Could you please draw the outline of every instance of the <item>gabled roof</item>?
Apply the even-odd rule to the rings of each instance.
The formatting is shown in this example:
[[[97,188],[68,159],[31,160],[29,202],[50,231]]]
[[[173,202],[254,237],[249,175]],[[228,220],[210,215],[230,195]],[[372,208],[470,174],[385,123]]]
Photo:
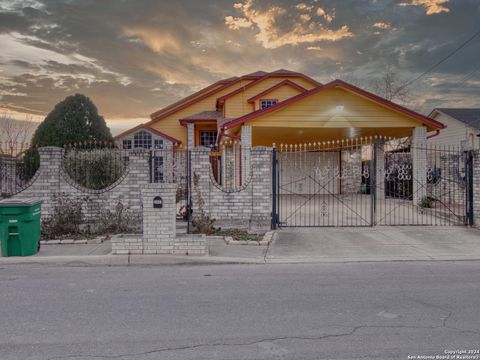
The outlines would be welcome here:
[[[220,83],[222,86],[211,88],[214,86],[212,85],[206,88],[207,89],[213,89],[209,91],[204,93],[200,96],[194,98],[195,94],[188,97],[177,102],[178,106],[169,106],[150,115],[152,120],[146,124],[151,124],[176,112],[183,109],[188,107],[212,95],[221,91],[230,86],[243,80],[256,80],[261,76],[256,76],[249,74],[243,76],[227,79],[214,84],[215,85]],[[168,112],[164,110],[168,108]],[[205,89],[200,91],[202,93]],[[192,100],[186,101],[188,99]]]
[[[286,79],[282,81],[269,88],[258,94],[248,99],[248,102],[252,103],[253,102],[257,99],[262,97],[275,90],[283,86],[290,86],[298,90],[302,93],[308,91],[305,88],[287,79]]]
[[[204,92],[214,88],[231,82],[237,79],[237,77],[231,77],[233,78],[224,79],[216,82],[192,94],[173,103],[168,105],[161,109],[151,114],[151,118],[158,116],[164,112],[168,110],[170,110],[174,108],[195,97]]]
[[[170,136],[158,130],[152,128],[146,124],[140,124],[136,126],[115,136],[114,135],[114,140],[118,140],[125,136],[126,136],[139,130],[142,129],[149,131],[157,135],[165,138],[169,140],[173,143],[178,145],[182,143],[181,141]]]
[[[435,108],[430,115],[431,117],[435,111],[440,112],[453,118],[467,125],[480,130],[480,108]]]
[[[185,125],[186,123],[200,121],[207,121],[209,120],[218,122],[218,120],[223,120],[223,113],[220,111],[204,111],[199,113],[191,115],[179,120],[182,125]]]
[[[340,80],[335,80],[327,84],[315,88],[298,95],[265,109],[258,110],[227,122],[222,127],[222,129],[228,129],[239,125],[268,113],[278,110],[303,99],[331,88],[338,87],[342,88],[376,102],[391,109],[412,117],[424,123],[429,124],[439,129],[445,128],[445,125],[435,120],[411,110],[387,100],[376,95]]]
[[[269,78],[276,77],[299,77],[307,80],[318,86],[321,84],[315,80],[303,74],[296,72],[281,69],[276,71],[269,73],[252,82],[225,95],[217,99],[217,103],[223,103],[226,99],[242,92],[256,85]]]

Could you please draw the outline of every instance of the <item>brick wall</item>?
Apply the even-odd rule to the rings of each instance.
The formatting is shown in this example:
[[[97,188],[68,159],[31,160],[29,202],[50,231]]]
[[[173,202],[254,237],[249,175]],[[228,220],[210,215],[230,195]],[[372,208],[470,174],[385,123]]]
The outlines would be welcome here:
[[[193,183],[192,187],[193,217],[199,212],[199,196],[204,202],[204,209],[205,213],[216,220],[215,225],[223,227],[236,227],[254,229],[268,229],[271,221],[271,161],[272,152],[271,148],[259,147],[251,149],[250,161],[251,165],[243,185],[239,189],[228,190],[218,185],[213,177],[209,160],[209,149],[200,147],[192,150],[192,175]]]
[[[129,151],[129,159],[127,168],[122,177],[109,187],[101,190],[93,190],[84,188],[73,181],[65,171],[63,165],[64,149],[56,147],[44,147],[39,149],[40,161],[40,167],[29,185],[22,191],[15,195],[13,199],[35,198],[42,200],[42,219],[53,214],[55,195],[63,195],[71,197],[81,197],[87,199],[83,203],[83,213],[87,222],[94,220],[102,209],[114,210],[119,202],[128,207],[134,212],[140,213],[142,207],[140,190],[150,181],[149,174],[149,152],[142,149]]]
[[[116,237],[112,238],[112,254],[173,254],[196,255],[202,255],[206,254],[206,240],[204,236],[186,235],[179,237],[176,236],[176,193],[177,185],[173,183],[152,183],[144,186],[141,191],[142,203],[143,231],[143,235],[136,237],[132,236]],[[155,207],[153,202],[158,200],[161,199],[161,207]]]

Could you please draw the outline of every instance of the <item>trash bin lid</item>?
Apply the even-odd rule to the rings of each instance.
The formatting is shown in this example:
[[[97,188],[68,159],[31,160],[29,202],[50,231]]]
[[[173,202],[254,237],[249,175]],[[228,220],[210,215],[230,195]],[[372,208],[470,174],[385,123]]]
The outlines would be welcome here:
[[[5,207],[28,207],[36,205],[41,203],[41,200],[29,199],[6,199],[0,201],[0,208]]]

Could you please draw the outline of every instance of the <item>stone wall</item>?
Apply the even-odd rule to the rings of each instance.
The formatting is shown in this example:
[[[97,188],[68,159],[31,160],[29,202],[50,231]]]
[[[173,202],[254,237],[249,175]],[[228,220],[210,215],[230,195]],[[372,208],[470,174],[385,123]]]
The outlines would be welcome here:
[[[89,198],[82,202],[84,216],[87,222],[92,221],[98,216],[100,211],[105,210],[114,211],[119,202],[138,214],[141,210],[142,203],[140,190],[150,182],[149,169],[149,152],[143,149],[130,151],[128,165],[124,174],[113,185],[101,190],[92,190],[84,188],[73,181],[63,168],[64,149],[56,147],[39,147],[40,166],[32,180],[24,190],[12,197],[15,199],[34,198],[42,201],[42,219],[46,218],[53,214],[55,203],[55,196],[62,195],[74,198]]]
[[[216,220],[214,226],[248,228],[252,230],[261,229],[265,230],[270,227],[271,219],[271,164],[272,148],[260,147],[251,149],[250,161],[251,165],[244,183],[239,189],[229,190],[217,184],[213,177],[209,160],[209,149],[200,147],[192,150],[192,183],[193,219],[200,210],[199,206],[200,202],[204,201],[203,210],[207,215]]]

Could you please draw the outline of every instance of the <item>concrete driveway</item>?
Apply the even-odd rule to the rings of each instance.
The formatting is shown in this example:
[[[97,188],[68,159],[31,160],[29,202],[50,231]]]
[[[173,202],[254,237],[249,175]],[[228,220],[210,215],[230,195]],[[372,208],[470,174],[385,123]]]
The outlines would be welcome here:
[[[419,260],[480,260],[480,230],[464,227],[376,227],[374,228],[314,228],[302,229],[296,228],[279,230],[268,250],[265,260],[269,263],[282,262],[313,262],[366,261]]]

